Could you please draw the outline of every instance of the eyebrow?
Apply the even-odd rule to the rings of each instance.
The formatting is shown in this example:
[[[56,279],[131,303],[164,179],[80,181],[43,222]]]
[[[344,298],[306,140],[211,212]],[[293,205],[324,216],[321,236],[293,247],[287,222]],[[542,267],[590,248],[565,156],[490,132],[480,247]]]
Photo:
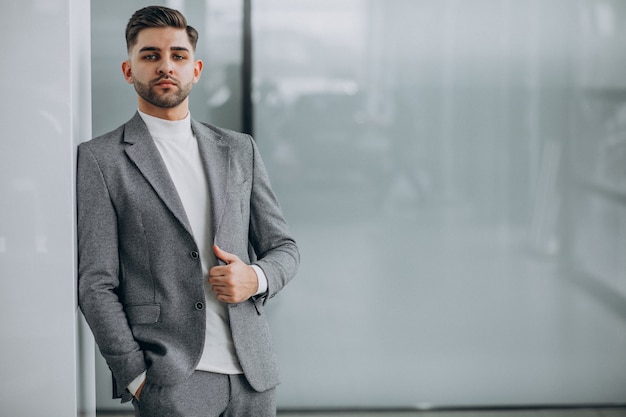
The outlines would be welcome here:
[[[160,48],[156,47],[146,46],[148,47],[144,47],[139,50],[140,54],[142,52],[154,51],[158,52],[162,50]],[[189,52],[189,48],[180,46],[175,46],[170,48],[171,51],[184,51]]]

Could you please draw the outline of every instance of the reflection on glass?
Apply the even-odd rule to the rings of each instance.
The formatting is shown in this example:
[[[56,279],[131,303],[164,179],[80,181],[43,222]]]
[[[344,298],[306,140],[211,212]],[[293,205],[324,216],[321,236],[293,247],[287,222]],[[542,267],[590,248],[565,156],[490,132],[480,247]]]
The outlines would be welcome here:
[[[596,263],[609,262],[608,281],[580,278],[579,243],[593,237],[607,242],[624,241],[624,193],[606,208],[587,208],[586,194],[576,193],[581,183],[598,180],[597,171],[623,185],[624,156],[621,152],[624,96],[621,77],[615,77],[613,67],[624,59],[616,22],[626,17],[626,8],[617,1],[381,0],[308,1],[254,0],[255,133],[282,204],[302,247],[304,263],[298,279],[272,311],[285,376],[280,398],[283,407],[389,407],[595,403],[622,401],[626,370],[626,310],[612,307],[596,288],[622,289],[626,266],[585,249],[586,256]],[[612,225],[589,221],[581,228],[576,215],[595,220],[609,209]],[[600,62],[584,59],[600,45],[607,49]],[[598,132],[608,132],[606,142],[597,143]]]

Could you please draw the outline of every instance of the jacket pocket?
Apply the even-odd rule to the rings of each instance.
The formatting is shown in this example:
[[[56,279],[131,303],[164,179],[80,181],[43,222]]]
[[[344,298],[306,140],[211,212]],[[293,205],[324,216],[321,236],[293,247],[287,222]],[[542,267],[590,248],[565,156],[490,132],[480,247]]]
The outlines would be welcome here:
[[[138,305],[126,305],[125,310],[128,320],[129,324],[152,324],[158,322],[160,317],[160,304],[140,304]]]

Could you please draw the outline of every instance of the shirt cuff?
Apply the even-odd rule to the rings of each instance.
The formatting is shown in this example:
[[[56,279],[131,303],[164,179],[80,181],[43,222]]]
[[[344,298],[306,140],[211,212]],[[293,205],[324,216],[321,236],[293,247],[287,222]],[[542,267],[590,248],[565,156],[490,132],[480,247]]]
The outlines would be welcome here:
[[[268,288],[268,283],[267,278],[264,273],[262,269],[259,266],[255,265],[250,265],[255,272],[257,276],[258,284],[258,289],[255,295],[261,295],[266,293]]]
[[[131,393],[134,397],[135,396],[137,391],[146,379],[146,371],[145,371],[141,374],[130,383],[127,387],[127,388]]]

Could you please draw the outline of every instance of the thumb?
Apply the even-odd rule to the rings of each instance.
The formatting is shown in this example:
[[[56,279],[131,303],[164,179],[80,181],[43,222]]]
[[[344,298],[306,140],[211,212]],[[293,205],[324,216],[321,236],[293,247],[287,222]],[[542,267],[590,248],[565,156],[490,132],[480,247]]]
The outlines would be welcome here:
[[[235,255],[225,251],[220,248],[217,245],[213,245],[213,250],[216,256],[227,264],[229,264],[238,260],[240,259]]]

